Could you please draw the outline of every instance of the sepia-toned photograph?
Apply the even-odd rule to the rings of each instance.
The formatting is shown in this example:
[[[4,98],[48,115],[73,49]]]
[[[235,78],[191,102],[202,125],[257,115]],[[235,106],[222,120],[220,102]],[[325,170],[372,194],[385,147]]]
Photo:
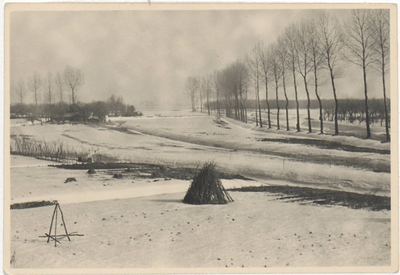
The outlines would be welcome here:
[[[156,4],[11,3],[5,6],[4,266],[7,274],[240,273],[361,272],[397,272],[399,263],[398,226],[398,165],[397,6],[392,4]]]

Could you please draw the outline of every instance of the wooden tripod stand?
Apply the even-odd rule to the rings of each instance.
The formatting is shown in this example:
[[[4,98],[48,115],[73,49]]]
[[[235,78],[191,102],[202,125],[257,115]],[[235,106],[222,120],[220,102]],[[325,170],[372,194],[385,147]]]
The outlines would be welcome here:
[[[58,212],[60,212],[60,214],[62,221],[63,226],[65,231],[65,235],[59,235],[61,238],[61,236],[65,236],[67,237],[69,241],[71,241],[68,233],[64,219],[63,213],[59,204],[57,201],[54,201],[55,207],[53,213],[52,219],[51,221],[49,233],[45,235],[48,237],[47,243],[49,243],[50,239],[54,240],[55,242],[55,248],[57,245],[57,243],[61,243],[57,240],[57,224]],[[54,223],[54,235],[52,236],[51,234],[53,226]]]

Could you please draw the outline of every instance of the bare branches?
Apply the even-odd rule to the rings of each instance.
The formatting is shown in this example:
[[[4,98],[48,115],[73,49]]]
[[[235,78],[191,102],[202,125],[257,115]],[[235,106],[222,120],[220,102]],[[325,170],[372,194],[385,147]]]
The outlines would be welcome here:
[[[57,72],[57,74],[55,76],[54,82],[57,90],[58,90],[60,98],[60,102],[63,102],[63,93],[65,84],[63,80],[62,76],[60,72]]]
[[[84,83],[84,75],[81,71],[80,69],[76,69],[70,66],[67,66],[64,70],[63,74],[63,78],[65,83],[71,90],[72,105],[73,104],[75,104],[76,94],[75,96],[76,89]]]
[[[372,16],[371,10],[360,9],[352,11],[351,17],[346,24],[346,30],[345,34],[343,38],[343,43],[345,44],[348,51],[347,54],[345,52],[345,58],[350,62],[356,65],[364,68],[368,68],[372,61],[371,59],[373,39],[371,36],[371,25],[368,19]]]
[[[372,55],[371,57],[376,69],[380,72],[386,73],[389,69],[388,65],[390,56],[390,31],[389,10],[371,10],[370,25],[369,29],[372,42],[371,49],[372,47]],[[382,69],[382,65],[384,66]]]
[[[15,88],[15,92],[18,97],[20,101],[20,104],[23,104],[23,100],[25,96],[26,91],[25,90],[25,82],[21,79],[20,79],[16,87]]]
[[[371,27],[370,18],[372,14],[371,10],[353,10],[348,23],[346,35],[344,38],[344,42],[348,49],[350,54],[346,57],[349,61],[361,67],[362,67],[363,72],[365,103],[366,125],[367,134],[367,138],[370,138],[371,136],[369,121],[368,100],[367,79],[367,75],[366,71],[372,61],[371,55],[372,51],[373,39],[371,35]]]
[[[339,105],[336,92],[335,79],[343,75],[343,71],[340,62],[342,55],[342,51],[344,46],[343,41],[344,41],[342,29],[338,19],[330,15],[325,12],[320,12],[318,15],[318,19],[316,25],[318,32],[319,42],[321,46],[321,54],[324,58],[323,64],[329,71],[332,89],[333,94],[335,102],[334,114],[335,126],[335,135],[339,135],[338,118],[338,111]]]
[[[28,84],[29,88],[33,93],[34,94],[35,106],[38,106],[39,94],[40,91],[39,90],[42,84],[42,81],[40,75],[35,72],[34,73],[30,79]]]
[[[312,69],[312,63],[310,58],[311,52],[310,54],[310,49],[311,25],[311,21],[302,20],[296,30],[295,35],[295,43],[297,51],[296,54],[296,68],[299,74],[306,78],[308,74]]]
[[[363,68],[363,73],[365,100],[365,113],[368,114],[367,80],[367,69],[372,66],[382,73],[383,85],[385,81],[384,76],[389,69],[389,49],[390,39],[389,10],[378,10],[356,9],[351,11],[351,14],[346,22],[346,29],[342,28],[342,22],[330,12],[321,11],[311,14],[311,18],[304,18],[298,22],[290,24],[280,36],[274,41],[268,41],[268,45],[258,41],[245,58],[245,62],[250,82],[254,88],[256,125],[261,125],[261,111],[259,89],[261,83],[265,85],[265,95],[269,128],[271,128],[270,115],[269,88],[274,87],[276,96],[277,126],[279,130],[279,88],[282,87],[285,97],[287,110],[289,100],[286,88],[287,78],[293,78],[294,97],[296,101],[297,121],[296,130],[300,131],[300,119],[298,89],[298,82],[295,78],[301,77],[303,89],[307,98],[308,131],[312,133],[311,120],[311,97],[316,97],[319,104],[320,130],[323,134],[323,100],[321,96],[321,86],[326,85],[330,78],[335,105],[335,134],[339,134],[337,121],[339,106],[336,90],[336,79],[343,76],[344,70],[344,60]],[[230,111],[235,110],[235,118],[239,119],[241,92],[243,88],[247,92],[247,86],[238,83],[239,75],[235,62],[227,67],[218,74],[214,74],[214,86],[225,98],[225,108],[227,116],[234,116]],[[316,92],[310,95],[310,87]],[[219,107],[219,99],[217,95],[217,104]],[[368,130],[367,138],[370,135]]]
[[[259,41],[253,48],[252,51],[251,56],[247,56],[246,60],[247,58],[248,67],[250,71],[250,75],[252,78],[254,82],[255,94],[256,104],[255,108],[256,112],[255,111],[256,117],[256,125],[258,125],[258,121],[260,123],[260,127],[263,127],[262,120],[261,112],[260,95],[259,91],[260,85],[260,79],[262,67],[262,64],[261,59],[263,50],[262,49],[262,45]],[[258,109],[258,115],[257,112],[257,107]]]
[[[186,88],[188,91],[190,95],[191,99],[192,111],[195,112],[196,110],[196,92],[198,91],[200,83],[198,77],[188,77],[186,84]]]
[[[343,31],[340,24],[339,20],[335,17],[325,12],[319,12],[317,22],[316,21],[317,26],[319,42],[321,46],[321,53],[324,57],[325,61],[323,65],[329,69],[331,73],[334,78],[340,77],[344,74],[339,63],[342,57],[343,53],[342,53],[344,45]]]
[[[51,73],[49,71],[47,75],[47,76],[44,82],[44,86],[47,91],[47,101],[51,106],[52,102],[52,96],[54,85],[54,80]]]
[[[389,70],[390,42],[390,31],[389,10],[373,10],[370,23],[370,28],[371,36],[373,40],[372,49],[372,59],[374,63],[376,68],[381,72],[382,82],[382,88],[384,100],[385,118],[386,141],[390,141],[389,124],[389,118],[386,95],[386,91],[385,74]]]

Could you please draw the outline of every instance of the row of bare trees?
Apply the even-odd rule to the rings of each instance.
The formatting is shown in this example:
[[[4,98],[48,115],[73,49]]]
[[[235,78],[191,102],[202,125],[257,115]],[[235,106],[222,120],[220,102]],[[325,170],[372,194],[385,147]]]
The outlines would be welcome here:
[[[385,74],[389,71],[390,42],[389,10],[367,10],[361,9],[352,11],[350,16],[344,23],[347,27],[342,29],[342,23],[334,16],[326,12],[320,11],[314,19],[304,19],[299,22],[289,25],[276,41],[272,41],[267,45],[259,41],[243,61],[237,61],[206,77],[188,77],[187,88],[191,96],[192,110],[196,110],[197,97],[200,101],[199,106],[202,112],[204,105],[210,114],[210,102],[212,98],[218,102],[218,113],[220,113],[220,103],[223,99],[226,115],[247,122],[247,110],[246,105],[248,86],[253,86],[255,92],[254,97],[256,101],[255,110],[256,125],[263,127],[263,123],[260,100],[260,88],[264,85],[267,111],[267,126],[271,128],[271,113],[269,87],[274,88],[277,114],[276,128],[280,130],[280,96],[282,89],[285,101],[286,121],[286,130],[290,130],[288,110],[289,101],[288,86],[293,86],[294,96],[296,103],[296,130],[301,132],[298,85],[303,85],[307,102],[307,120],[308,132],[312,132],[310,105],[312,88],[318,102],[319,114],[319,132],[324,133],[323,104],[319,92],[320,85],[330,84],[334,101],[334,115],[335,135],[339,134],[338,114],[339,110],[339,101],[337,93],[337,79],[343,76],[344,72],[343,68],[349,62],[361,68],[363,73],[362,78],[364,94],[364,113],[369,114],[367,81],[371,67],[381,74],[382,82],[383,103],[385,110],[385,118],[386,140],[390,141],[389,128],[389,118],[387,102]],[[369,116],[365,115],[367,138],[371,137]]]
[[[18,97],[20,104],[24,104],[24,100],[29,90],[32,94],[34,99],[35,106],[40,105],[40,98],[42,93],[46,99],[42,102],[51,105],[55,103],[54,97],[55,93],[58,93],[59,102],[65,102],[65,92],[70,89],[71,95],[71,103],[75,104],[77,101],[76,93],[78,88],[84,84],[84,75],[80,69],[77,69],[67,65],[62,72],[58,72],[54,75],[49,71],[45,77],[40,76],[37,72],[34,72],[31,77],[27,80],[27,84],[24,80],[20,79],[16,85],[12,87]]]
[[[248,96],[248,92],[249,70],[245,63],[240,61],[236,61],[220,71],[215,71],[211,74],[201,77],[189,77],[187,80],[186,87],[191,99],[192,111],[196,111],[199,107],[201,112],[204,111],[211,115],[213,105],[216,105],[216,110],[218,114],[221,114],[223,108],[227,117],[231,117],[244,122],[247,122],[247,110],[246,103]],[[259,110],[261,113],[261,108]]]

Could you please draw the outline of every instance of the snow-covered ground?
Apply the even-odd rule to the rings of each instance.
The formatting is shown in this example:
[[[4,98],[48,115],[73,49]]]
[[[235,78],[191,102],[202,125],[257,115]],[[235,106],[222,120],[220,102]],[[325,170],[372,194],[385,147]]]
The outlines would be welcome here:
[[[174,116],[157,116],[138,118],[113,118],[120,126],[129,129],[123,132],[113,128],[78,125],[53,125],[14,127],[10,130],[12,135],[26,135],[45,140],[60,141],[69,146],[81,150],[90,150],[126,162],[138,162],[195,167],[206,161],[215,161],[219,168],[227,172],[239,173],[262,181],[279,180],[310,186],[347,190],[365,193],[390,194],[390,173],[375,172],[381,170],[386,171],[390,169],[390,155],[367,152],[356,152],[322,148],[308,145],[283,143],[274,141],[269,142],[268,139],[277,139],[297,138],[325,140],[338,142],[352,146],[382,150],[390,150],[390,144],[372,140],[358,139],[354,137],[334,136],[300,133],[299,134],[273,131],[255,131],[254,127],[228,119],[222,119],[227,123],[222,125],[215,123],[215,117],[211,116],[180,112]]]
[[[110,170],[103,169],[99,169],[96,174],[88,174],[86,170],[75,170],[61,169],[54,167],[48,167],[48,165],[57,163],[20,156],[11,156],[11,180],[13,184],[11,187],[11,204],[18,203],[46,200],[51,201],[56,200],[61,204],[65,204],[117,199],[130,198],[182,192],[188,191],[190,181],[184,180],[157,178],[151,179],[137,178],[133,179],[129,178],[119,179],[115,180],[112,173],[106,173]],[[262,184],[254,181],[250,181],[235,179],[233,180],[222,180],[225,188],[237,188],[251,186],[261,186]],[[74,177],[77,182],[64,183],[68,177]]]
[[[253,193],[231,192],[234,202],[226,205],[200,206],[185,205],[181,201],[185,192],[176,193],[113,199],[76,203],[61,203],[68,231],[85,235],[72,237],[70,243],[65,237],[55,249],[54,243],[46,243],[46,238],[39,238],[48,232],[53,208],[52,206],[11,211],[11,253],[16,255],[15,268],[186,268],[190,267],[243,268],[332,266],[390,266],[390,211],[382,211],[354,210],[342,207],[325,207],[278,201],[275,196],[267,193]],[[63,183],[59,183],[59,189],[67,188]],[[64,233],[60,224],[57,232]],[[83,185],[87,182],[79,181],[79,185]]]
[[[226,205],[212,206],[194,206],[181,203],[190,182],[186,180],[142,179],[114,179],[107,173],[87,174],[85,170],[70,170],[47,167],[50,162],[18,156],[11,156],[11,176],[10,203],[44,200],[59,200],[69,231],[85,234],[70,241],[63,239],[57,249],[40,236],[48,232],[53,208],[51,206],[11,211],[11,240],[10,255],[15,255],[14,267],[19,268],[154,268],[219,267],[224,269],[256,267],[365,266],[387,266],[391,264],[391,211],[357,210],[339,206],[319,206],[302,202],[284,202],[271,193],[230,192],[235,202]],[[223,180],[224,188],[267,185],[299,185],[389,196],[391,190],[390,173],[384,172],[390,165],[390,155],[382,152],[390,149],[390,144],[344,136],[332,136],[261,129],[225,118],[218,120],[213,116],[188,112],[161,112],[139,118],[111,118],[112,123],[104,126],[68,125],[32,125],[10,127],[11,135],[62,142],[69,146],[98,153],[126,162],[161,164],[173,167],[196,167],[207,161],[215,161],[219,170],[253,178],[255,181]],[[298,138],[329,142],[335,142],[362,149],[356,152],[299,143]],[[66,177],[76,177],[76,182],[64,183]],[[282,139],[296,139],[294,143],[284,143]],[[364,148],[375,149],[370,152]]]

